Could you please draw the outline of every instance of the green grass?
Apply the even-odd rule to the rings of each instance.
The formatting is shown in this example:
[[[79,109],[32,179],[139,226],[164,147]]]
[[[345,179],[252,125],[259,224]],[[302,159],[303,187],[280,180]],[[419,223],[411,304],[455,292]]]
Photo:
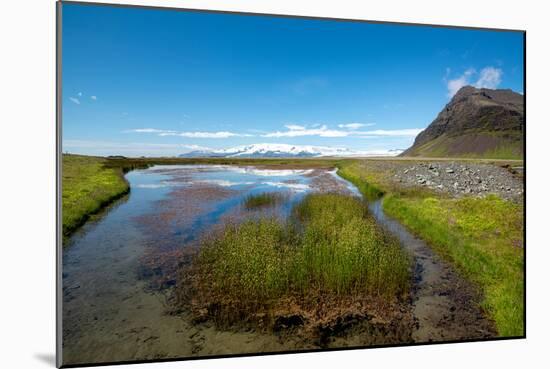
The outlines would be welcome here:
[[[250,195],[244,199],[243,204],[246,209],[253,209],[257,208],[274,206],[280,203],[284,200],[284,196],[282,193],[274,192],[265,192],[260,194]]]
[[[484,294],[483,307],[495,321],[498,332],[503,336],[522,336],[524,331],[523,320],[524,307],[523,302],[523,267],[523,211],[521,206],[492,196],[483,199],[473,198],[454,199],[420,198],[407,198],[390,195],[384,199],[384,208],[387,213],[397,219],[432,245],[436,251],[455,264],[462,273],[470,280],[481,286]]]
[[[229,224],[219,233],[211,236],[202,243],[196,262],[197,277],[196,294],[193,299],[205,305],[212,304],[238,306],[238,320],[248,320],[242,314],[252,315],[263,309],[269,309],[272,304],[288,296],[309,296],[309,300],[318,298],[324,294],[339,296],[373,296],[390,299],[407,292],[410,281],[410,260],[397,241],[382,231],[368,214],[364,202],[348,196],[332,194],[311,194],[294,208],[293,213],[288,223],[269,218],[246,221],[240,224]]]
[[[370,215],[364,203],[354,197],[332,194],[319,194],[308,196],[295,207],[293,216],[299,224],[304,224],[304,229],[292,272],[293,287],[306,291],[314,286],[320,290],[328,290],[338,294],[362,294],[394,296],[407,290],[409,282],[409,260],[396,239],[383,232]]]
[[[392,182],[389,174],[371,168],[367,162],[362,163],[347,163],[341,166],[338,173],[358,186],[367,197],[376,193],[385,194],[383,206],[387,214],[397,219],[412,231],[430,244],[434,250],[454,265],[470,281],[480,289],[483,295],[482,306],[495,323],[500,336],[522,336],[524,332],[524,309],[523,300],[524,296],[523,211],[522,205],[507,201],[493,195],[485,198],[468,197],[459,199],[449,198],[437,193],[421,189],[404,189]]]
[[[343,178],[354,184],[365,197],[370,200],[376,199],[382,196],[385,193],[380,184],[383,179],[383,174],[376,172],[368,172],[361,170],[360,164],[357,162],[351,162],[344,165],[338,165],[338,175]]]
[[[523,138],[521,132],[501,132],[479,131],[469,131],[460,136],[452,136],[442,135],[420,146],[415,147],[413,151],[408,154],[408,156],[430,157],[443,158],[447,157],[481,159],[515,160],[519,160],[523,159]],[[451,147],[457,146],[457,142],[470,139],[478,138],[485,137],[489,140],[497,140],[497,142],[493,142],[492,147],[488,147],[484,152],[476,152],[452,153]]]
[[[263,302],[282,293],[288,286],[288,273],[290,248],[293,243],[293,236],[289,229],[283,224],[274,219],[267,218],[258,220],[248,220],[241,224],[232,224],[226,225],[223,231],[211,239],[203,243],[198,260],[200,273],[204,283],[201,288],[208,289],[224,298],[233,297],[248,301],[252,299]]]
[[[63,236],[66,237],[87,220],[90,215],[97,212],[115,199],[125,194],[129,191],[129,186],[123,176],[123,170],[120,168],[105,168],[106,159],[97,157],[70,155],[64,154],[62,157],[62,228]]]

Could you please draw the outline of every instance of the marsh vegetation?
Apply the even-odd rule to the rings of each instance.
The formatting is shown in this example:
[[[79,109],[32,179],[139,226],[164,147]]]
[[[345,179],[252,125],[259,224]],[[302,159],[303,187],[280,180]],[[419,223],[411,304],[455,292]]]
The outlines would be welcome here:
[[[411,283],[410,258],[400,246],[397,240],[380,228],[369,214],[364,202],[359,198],[337,194],[309,194],[293,208],[292,214],[286,222],[271,218],[252,219],[239,223],[229,223],[216,233],[205,237],[201,243],[198,254],[190,268],[182,270],[182,277],[191,283],[179,283],[179,303],[187,307],[192,300],[192,307],[201,318],[213,320],[222,327],[242,322],[260,323],[264,328],[275,329],[278,317],[292,314],[302,324],[308,326],[318,324],[336,311],[341,311],[335,318],[340,318],[356,307],[347,305],[350,300],[365,302],[363,314],[375,314],[366,307],[376,302],[390,306],[407,295]],[[323,300],[334,302],[324,307]],[[288,306],[293,306],[292,311],[288,311]]]

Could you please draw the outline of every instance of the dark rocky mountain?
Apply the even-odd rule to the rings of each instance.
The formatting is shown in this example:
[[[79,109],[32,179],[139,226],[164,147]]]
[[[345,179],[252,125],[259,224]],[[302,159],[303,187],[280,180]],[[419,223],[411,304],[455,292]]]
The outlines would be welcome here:
[[[519,159],[523,157],[525,115],[524,110],[524,96],[507,89],[496,90],[466,86],[459,90],[431,124],[416,137],[413,146],[403,152],[400,156],[447,157],[471,157],[488,158]]]

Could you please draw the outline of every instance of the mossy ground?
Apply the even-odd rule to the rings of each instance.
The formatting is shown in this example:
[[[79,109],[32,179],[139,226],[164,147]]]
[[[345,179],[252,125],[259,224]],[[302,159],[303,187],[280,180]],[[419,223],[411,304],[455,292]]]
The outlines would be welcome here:
[[[63,154],[62,159],[62,228],[63,236],[66,237],[87,220],[91,214],[95,213],[101,209],[106,205],[129,191],[129,186],[123,176],[123,170],[120,168],[105,168],[106,158]]]

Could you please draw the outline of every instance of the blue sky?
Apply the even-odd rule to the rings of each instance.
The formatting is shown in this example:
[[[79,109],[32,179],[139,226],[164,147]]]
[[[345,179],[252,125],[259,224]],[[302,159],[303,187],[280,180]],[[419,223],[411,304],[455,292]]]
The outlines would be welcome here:
[[[65,3],[63,7],[62,81],[63,127],[63,151],[82,154],[144,156],[176,155],[199,147],[216,149],[256,143],[283,143],[295,145],[334,146],[362,151],[404,149],[411,145],[417,133],[431,122],[459,87],[467,84],[491,88],[507,88],[523,93],[523,37],[521,33],[302,19],[274,17],[109,7]]]

